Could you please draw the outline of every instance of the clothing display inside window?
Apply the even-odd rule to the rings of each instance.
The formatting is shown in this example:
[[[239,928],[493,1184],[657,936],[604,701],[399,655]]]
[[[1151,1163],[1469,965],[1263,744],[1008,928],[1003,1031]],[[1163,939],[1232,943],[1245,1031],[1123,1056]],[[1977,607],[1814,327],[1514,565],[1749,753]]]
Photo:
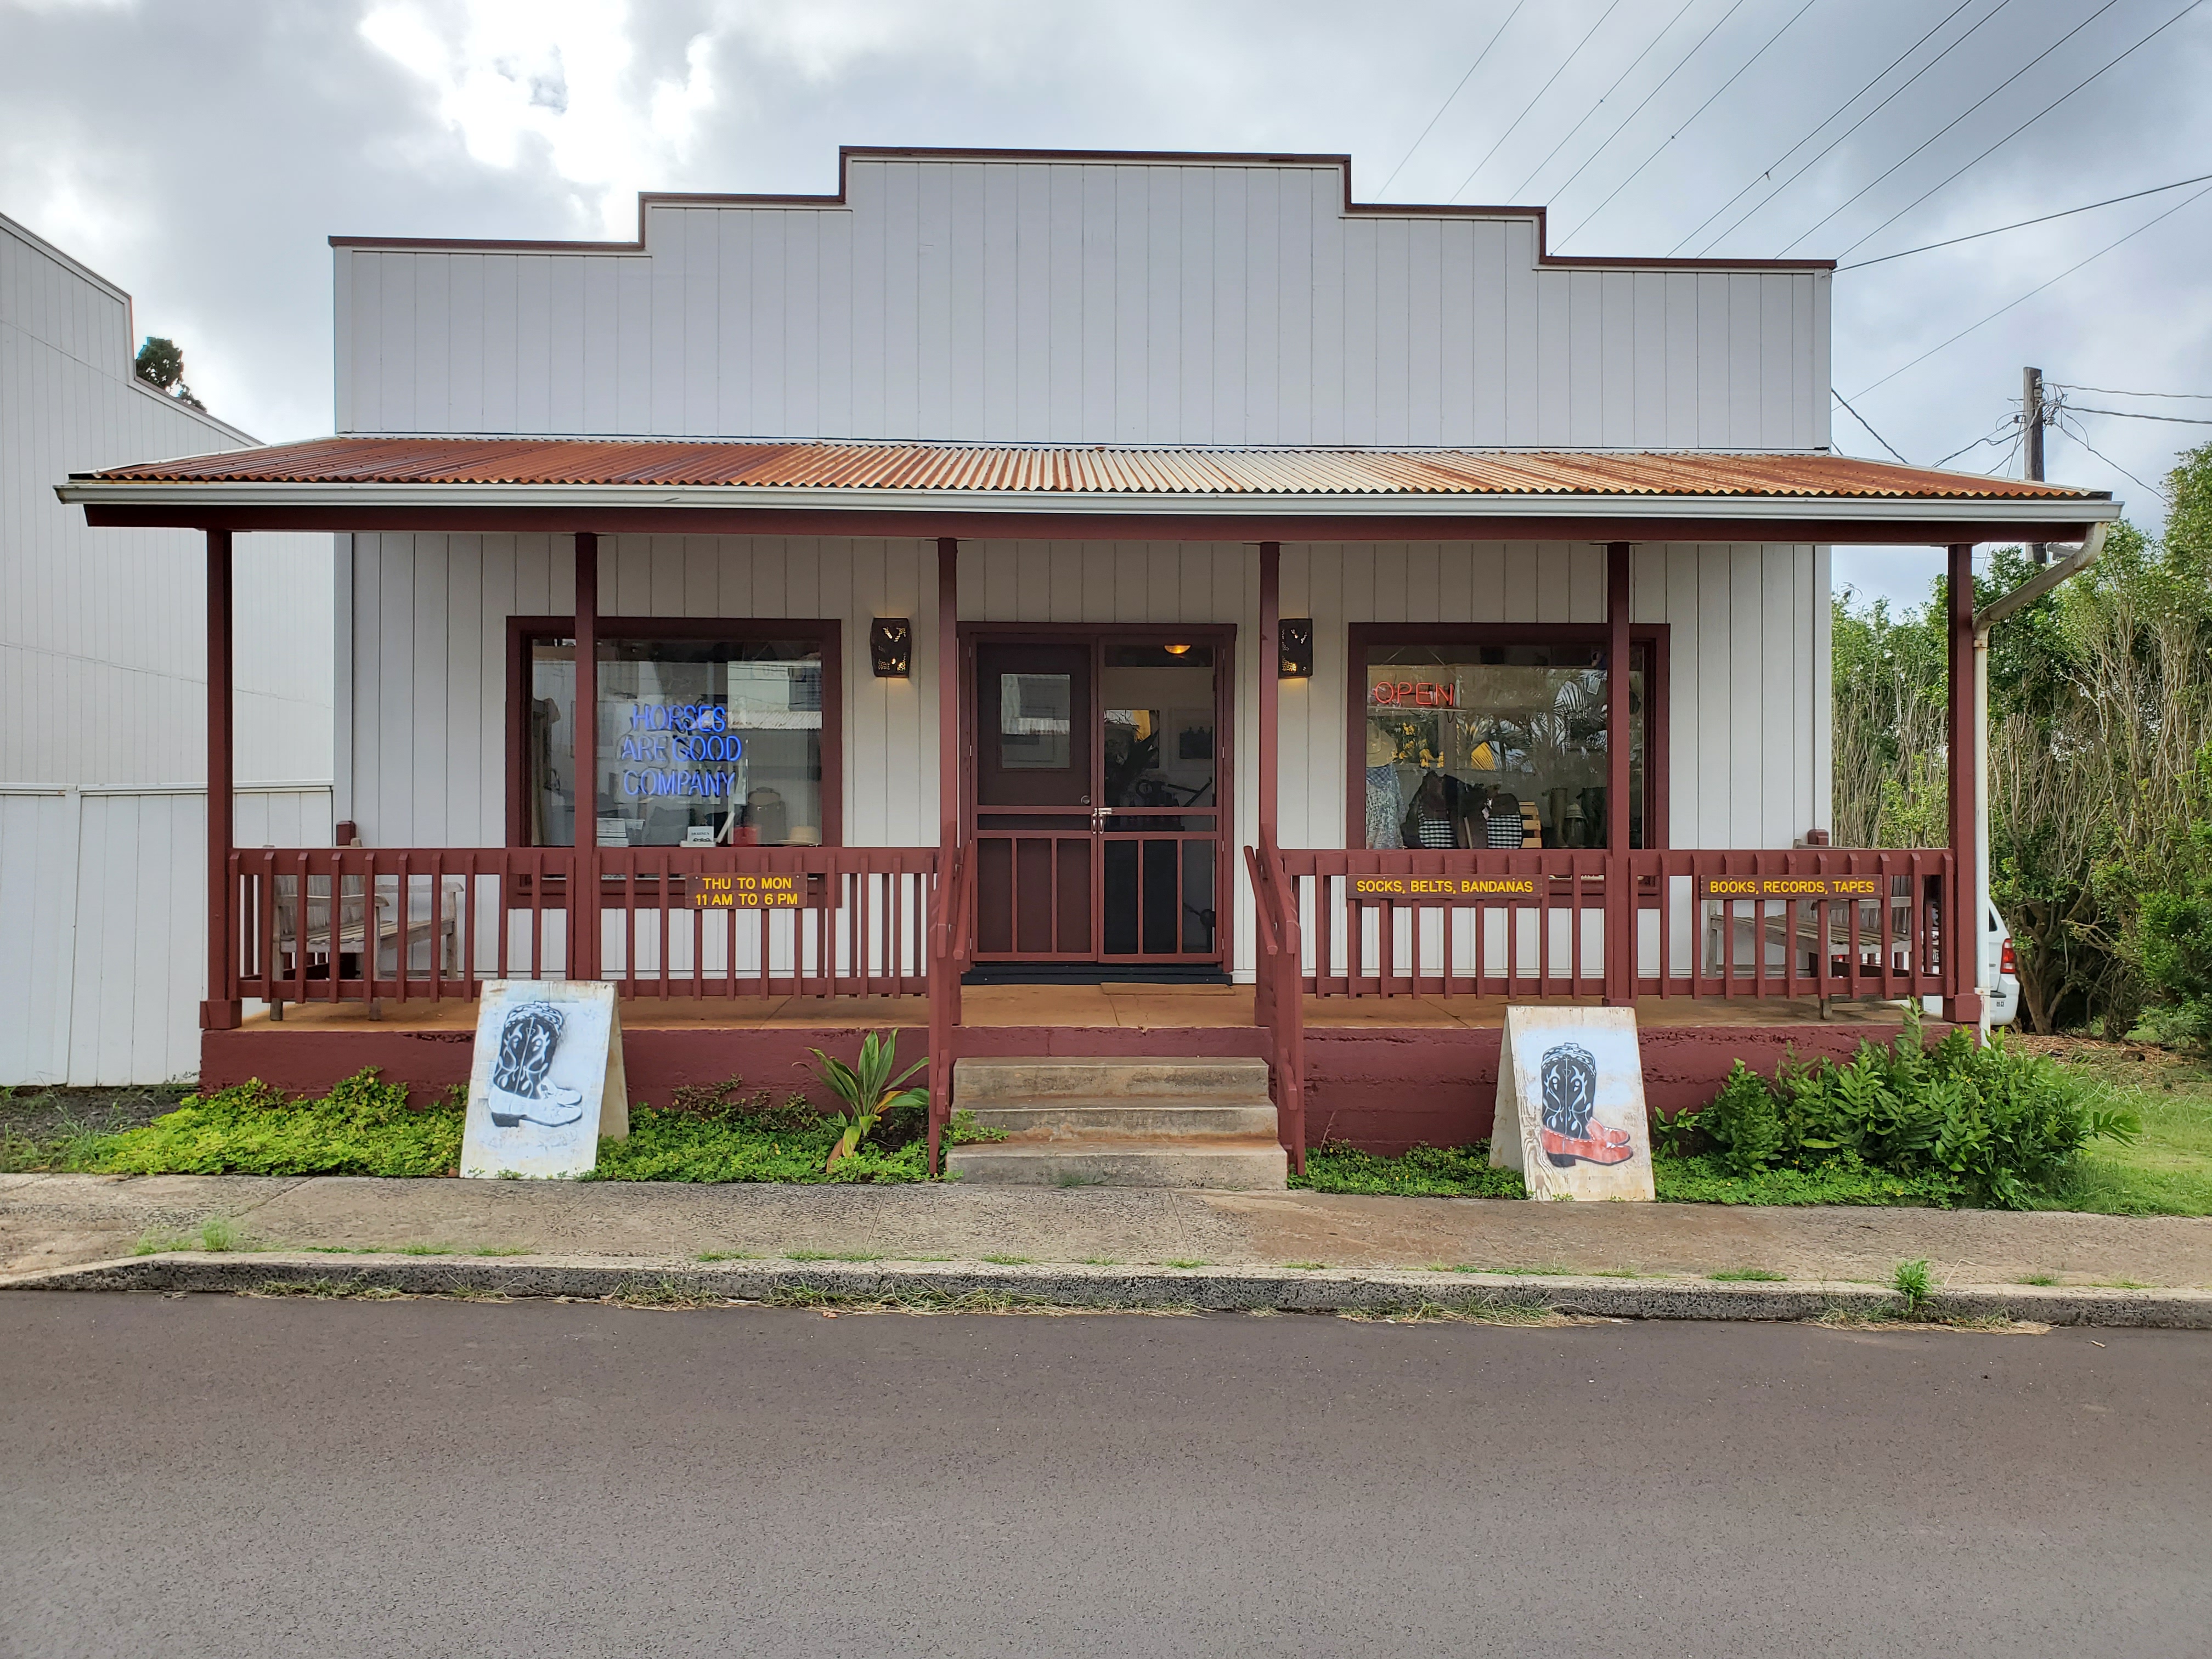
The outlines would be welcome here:
[[[1370,647],[1366,656],[1364,843],[1368,848],[1603,848],[1610,834],[1607,739],[1611,679],[1601,643],[1469,644],[1445,643]],[[1649,644],[1633,647],[1628,678],[1631,787],[1628,804],[1631,846],[1644,846]]]

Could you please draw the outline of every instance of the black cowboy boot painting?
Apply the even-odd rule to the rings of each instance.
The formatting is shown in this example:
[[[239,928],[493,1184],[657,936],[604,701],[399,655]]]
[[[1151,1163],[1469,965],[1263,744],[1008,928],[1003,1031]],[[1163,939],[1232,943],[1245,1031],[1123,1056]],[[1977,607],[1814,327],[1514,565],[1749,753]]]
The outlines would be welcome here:
[[[551,1082],[549,1074],[564,1024],[564,1015],[550,1004],[534,1002],[520,1005],[509,1010],[502,1024],[488,1096],[487,1110],[494,1125],[510,1129],[526,1121],[550,1127],[572,1123],[582,1115],[581,1091]]]
[[[1552,1165],[1570,1168],[1578,1160],[1602,1165],[1620,1164],[1633,1156],[1629,1133],[1592,1122],[1596,1103],[1597,1068],[1594,1054],[1580,1043],[1558,1042],[1545,1052],[1540,1063],[1541,1106],[1540,1146]]]

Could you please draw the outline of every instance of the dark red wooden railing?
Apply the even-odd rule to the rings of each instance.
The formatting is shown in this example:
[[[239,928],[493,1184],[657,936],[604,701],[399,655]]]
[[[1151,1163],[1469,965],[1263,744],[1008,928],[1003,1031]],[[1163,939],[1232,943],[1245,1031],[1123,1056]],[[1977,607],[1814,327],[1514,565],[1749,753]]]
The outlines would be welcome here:
[[[1950,924],[1954,859],[1948,850],[1869,851],[1817,848],[1766,851],[1361,851],[1267,848],[1245,849],[1257,921],[1256,1018],[1267,1033],[1278,1109],[1296,1166],[1304,1159],[1304,998],[1483,995],[1509,999],[1771,997],[1899,1000],[1957,993],[1947,939],[1972,940],[1973,929]]]
[[[574,849],[239,849],[231,855],[235,915],[231,986],[216,994],[283,1002],[473,998],[489,980],[571,977]],[[626,997],[923,996],[932,988],[927,934],[938,862],[936,848],[657,848],[597,849],[588,854],[598,872],[599,973]]]

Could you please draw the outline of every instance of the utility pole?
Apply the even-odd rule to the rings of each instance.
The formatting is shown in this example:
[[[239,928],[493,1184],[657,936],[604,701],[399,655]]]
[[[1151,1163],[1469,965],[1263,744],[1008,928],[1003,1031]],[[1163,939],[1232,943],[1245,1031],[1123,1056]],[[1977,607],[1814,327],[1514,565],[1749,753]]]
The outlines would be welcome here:
[[[2045,480],[2044,428],[2045,422],[2042,372],[2039,368],[2030,367],[2023,368],[2022,422],[2023,425],[2023,477],[2039,483]],[[2039,543],[2031,545],[2031,555],[2036,566],[2046,565],[2049,559],[2049,544]]]

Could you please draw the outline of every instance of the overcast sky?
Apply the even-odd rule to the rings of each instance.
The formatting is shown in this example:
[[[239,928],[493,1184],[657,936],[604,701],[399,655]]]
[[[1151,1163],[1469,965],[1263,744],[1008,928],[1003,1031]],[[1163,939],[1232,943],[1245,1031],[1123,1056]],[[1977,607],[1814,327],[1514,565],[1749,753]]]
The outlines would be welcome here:
[[[1513,0],[1356,6],[1335,1],[800,0],[0,0],[0,209],[133,292],[140,331],[174,337],[210,408],[270,441],[331,428],[331,234],[533,238],[634,236],[638,191],[832,191],[839,143],[1347,152],[1359,199],[1550,204],[1554,248],[1580,253],[1832,256],[1849,264],[2212,172],[2212,6],[2204,0]],[[1985,436],[1953,466],[2014,473],[2021,366],[2041,366],[2077,409],[2050,438],[2049,475],[2120,494],[2139,523],[2161,518],[2155,487],[2178,448],[2212,439],[2212,428],[2088,412],[2118,409],[2212,421],[2212,404],[2118,394],[2212,392],[2212,204],[2201,184],[1836,276],[1835,387],[1909,461],[1929,465]],[[1918,592],[1929,556],[1838,554],[1838,577],[1869,591]],[[1838,447],[1881,457],[1882,444],[1838,408]]]

